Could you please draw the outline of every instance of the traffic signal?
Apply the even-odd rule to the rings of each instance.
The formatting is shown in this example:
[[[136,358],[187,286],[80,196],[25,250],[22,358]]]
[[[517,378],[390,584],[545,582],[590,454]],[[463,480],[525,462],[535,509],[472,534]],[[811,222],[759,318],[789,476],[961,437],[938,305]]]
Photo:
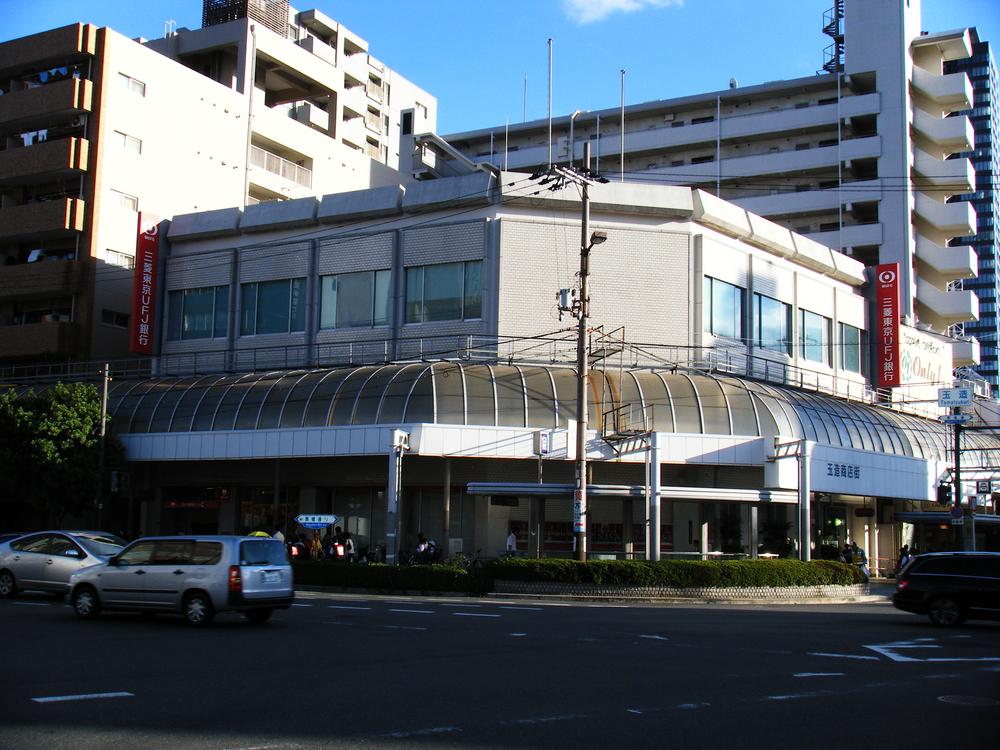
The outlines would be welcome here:
[[[941,504],[951,504],[953,501],[952,488],[952,484],[942,484],[937,487],[937,502]]]

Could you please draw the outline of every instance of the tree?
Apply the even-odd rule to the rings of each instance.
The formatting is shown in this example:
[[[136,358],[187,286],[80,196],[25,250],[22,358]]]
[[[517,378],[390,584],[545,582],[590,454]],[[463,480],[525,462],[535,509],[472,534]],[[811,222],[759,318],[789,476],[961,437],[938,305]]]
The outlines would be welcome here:
[[[58,383],[38,394],[30,390],[18,397],[12,389],[0,394],[0,486],[5,497],[22,506],[21,512],[32,509],[43,525],[60,527],[67,515],[77,515],[93,509],[100,477],[100,397],[94,385],[79,383]],[[106,444],[110,457],[121,455],[120,443],[110,438]]]

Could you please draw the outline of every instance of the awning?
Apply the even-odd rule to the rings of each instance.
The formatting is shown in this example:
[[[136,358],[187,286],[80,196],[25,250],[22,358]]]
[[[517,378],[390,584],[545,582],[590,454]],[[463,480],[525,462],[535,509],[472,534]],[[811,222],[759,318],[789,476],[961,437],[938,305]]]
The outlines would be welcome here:
[[[721,502],[748,502],[797,503],[797,493],[793,491],[705,487],[685,487],[672,486],[661,488],[660,495],[661,499]],[[573,484],[543,483],[469,482],[466,487],[467,493],[475,495],[487,495],[563,497],[571,497],[577,487]],[[646,491],[643,485],[614,485],[588,484],[586,493],[591,497],[644,497]]]
[[[904,521],[910,523],[923,523],[948,524],[952,519],[951,514],[947,512],[899,512],[895,514],[895,520]],[[1000,516],[991,514],[981,514],[977,513],[975,516],[976,523],[991,524],[1000,524]]]

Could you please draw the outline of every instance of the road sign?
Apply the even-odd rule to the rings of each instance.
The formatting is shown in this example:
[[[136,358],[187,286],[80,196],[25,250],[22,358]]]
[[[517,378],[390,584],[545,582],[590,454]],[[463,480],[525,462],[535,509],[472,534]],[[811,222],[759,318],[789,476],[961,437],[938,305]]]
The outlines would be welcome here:
[[[339,517],[332,514],[303,514],[296,517],[295,521],[302,526],[309,529],[322,529],[334,524],[338,521]]]
[[[948,407],[967,406],[972,405],[972,389],[967,387],[961,387],[957,388],[944,388],[938,389],[938,405],[944,407]]]
[[[955,506],[950,509],[950,514],[953,519],[957,518],[960,519],[963,517],[963,512],[961,506]]]
[[[991,480],[980,480],[976,482],[977,490],[977,494],[986,495],[992,493]]]
[[[971,415],[967,414],[946,414],[940,416],[940,422],[947,424],[963,424],[971,420]]]

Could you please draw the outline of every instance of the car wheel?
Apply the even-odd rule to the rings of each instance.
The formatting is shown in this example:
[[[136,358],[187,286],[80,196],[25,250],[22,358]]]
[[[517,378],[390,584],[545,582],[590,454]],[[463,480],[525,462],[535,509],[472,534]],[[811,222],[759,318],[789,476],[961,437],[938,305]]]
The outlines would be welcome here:
[[[0,597],[5,598],[9,598],[15,596],[17,591],[14,575],[10,571],[4,570],[0,572]]]
[[[931,601],[928,611],[928,616],[931,622],[938,626],[950,627],[961,624],[965,619],[964,611],[958,601],[951,597],[945,596],[940,596]]]
[[[214,616],[214,610],[210,599],[206,594],[199,592],[195,592],[188,595],[184,601],[184,615],[188,624],[195,627],[202,627],[208,625],[212,620]]]
[[[101,610],[100,602],[96,592],[91,586],[80,586],[73,592],[71,601],[74,612],[79,617],[83,619],[92,619],[98,616]]]
[[[244,613],[245,617],[250,623],[257,624],[262,624],[268,621],[272,614],[272,610],[268,608],[258,609],[250,610]]]

